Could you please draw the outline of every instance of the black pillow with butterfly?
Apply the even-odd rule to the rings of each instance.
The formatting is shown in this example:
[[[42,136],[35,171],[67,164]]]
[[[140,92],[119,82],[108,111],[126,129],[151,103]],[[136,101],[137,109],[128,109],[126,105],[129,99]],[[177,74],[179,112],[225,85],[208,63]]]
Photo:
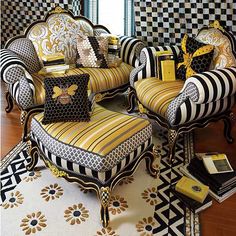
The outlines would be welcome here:
[[[45,93],[46,93],[44,109],[44,116],[42,122],[43,124],[47,124],[55,122],[59,122],[76,121],[85,122],[90,120],[89,106],[88,91],[87,93],[89,78],[89,74],[82,74],[80,75],[75,75],[63,77],[51,78],[46,78],[44,81]]]
[[[108,68],[108,39],[107,37],[97,36],[92,36],[80,35],[79,33],[77,40],[77,54],[76,67],[85,67]]]

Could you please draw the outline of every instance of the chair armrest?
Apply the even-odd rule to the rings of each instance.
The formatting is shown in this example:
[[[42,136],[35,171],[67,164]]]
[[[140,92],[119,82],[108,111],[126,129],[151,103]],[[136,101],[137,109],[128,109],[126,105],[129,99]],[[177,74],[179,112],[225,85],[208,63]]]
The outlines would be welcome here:
[[[8,49],[3,49],[1,50],[0,67],[0,71],[1,77],[4,82],[9,84],[13,84],[17,81],[23,76],[25,75],[25,73],[27,70],[26,64],[19,58],[19,56],[10,50]]]
[[[139,65],[139,56],[141,51],[145,46],[145,45],[142,41],[137,39],[133,37],[125,36],[120,36],[121,47],[120,52],[120,56],[122,60],[122,61],[135,67]]]
[[[140,63],[142,64],[137,66],[132,72],[132,77],[130,77],[130,80],[132,81],[132,85],[135,81],[142,79],[152,77],[156,77],[156,70],[157,72],[156,63],[156,52],[161,51],[167,51],[165,50],[172,51],[172,52],[175,58],[177,58],[180,51],[179,47],[176,45],[172,46],[166,46],[150,47],[146,47],[141,50],[140,55]]]
[[[184,85],[180,93],[186,90],[186,92],[189,96],[189,97],[194,103],[199,104],[208,103],[216,101],[232,95],[236,92],[236,67],[228,67],[230,68],[218,69],[196,74],[186,80]]]

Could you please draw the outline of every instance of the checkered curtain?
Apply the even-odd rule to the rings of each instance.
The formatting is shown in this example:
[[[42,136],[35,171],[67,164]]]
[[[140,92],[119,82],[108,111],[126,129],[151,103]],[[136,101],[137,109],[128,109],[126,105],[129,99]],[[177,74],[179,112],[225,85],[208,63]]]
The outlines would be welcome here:
[[[216,19],[222,21],[236,36],[236,0],[230,0],[225,1],[219,0],[177,0],[179,1],[173,0],[134,0],[135,18],[136,36],[151,46],[174,44],[180,44],[182,38],[185,33],[189,34],[191,36],[196,35],[198,31],[203,25],[207,25]]]
[[[9,0],[1,1],[1,49],[7,41],[7,40],[17,35],[23,34],[26,27],[36,20],[42,19],[46,13],[57,5],[61,6],[62,8],[72,10],[75,15],[79,15],[80,11],[80,0],[53,0],[55,1],[49,0],[13,0],[15,1]]]

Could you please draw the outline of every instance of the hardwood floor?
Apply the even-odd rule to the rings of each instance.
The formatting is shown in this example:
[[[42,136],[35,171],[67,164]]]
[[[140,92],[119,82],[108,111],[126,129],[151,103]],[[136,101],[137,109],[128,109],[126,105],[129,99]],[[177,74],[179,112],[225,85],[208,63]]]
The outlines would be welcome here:
[[[236,193],[235,195],[226,200],[220,204],[214,201],[213,206],[207,209],[200,214],[201,227],[201,231],[203,236],[231,236],[236,235]],[[218,151],[223,152],[227,154],[232,165],[236,168],[236,124],[234,125],[232,134],[235,139],[234,143],[230,145],[227,143],[223,136],[223,122],[218,122],[211,125],[204,129],[199,129],[195,131],[195,152]],[[1,87],[1,159],[20,141],[21,137],[22,128],[20,125],[19,118],[20,114],[16,106],[11,113],[6,113],[5,110],[6,105],[5,96],[5,90],[2,84]],[[236,107],[234,107],[234,113],[236,116]]]

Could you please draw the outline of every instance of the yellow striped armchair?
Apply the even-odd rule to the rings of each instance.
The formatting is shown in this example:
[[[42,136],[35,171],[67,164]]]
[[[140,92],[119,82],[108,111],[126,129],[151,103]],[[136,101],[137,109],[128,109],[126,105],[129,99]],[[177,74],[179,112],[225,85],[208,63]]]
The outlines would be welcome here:
[[[180,52],[180,46],[146,47],[142,49],[140,57],[140,65],[131,72],[130,79],[130,87],[128,97],[129,104],[128,111],[132,112],[136,106],[141,113],[145,113],[148,117],[155,120],[158,125],[164,127],[168,130],[169,152],[170,161],[174,159],[175,153],[175,146],[178,136],[182,133],[187,133],[198,127],[204,128],[211,122],[223,119],[225,126],[225,137],[230,144],[234,141],[230,134],[232,114],[231,109],[235,103],[236,95],[236,44],[234,36],[220,25],[216,20],[213,24],[200,30],[195,39],[202,43],[214,45],[214,53],[212,63],[210,69],[201,73],[196,73],[185,80],[165,81],[159,80],[156,76],[156,60],[155,56],[157,51],[172,51],[175,58],[177,59]]]

